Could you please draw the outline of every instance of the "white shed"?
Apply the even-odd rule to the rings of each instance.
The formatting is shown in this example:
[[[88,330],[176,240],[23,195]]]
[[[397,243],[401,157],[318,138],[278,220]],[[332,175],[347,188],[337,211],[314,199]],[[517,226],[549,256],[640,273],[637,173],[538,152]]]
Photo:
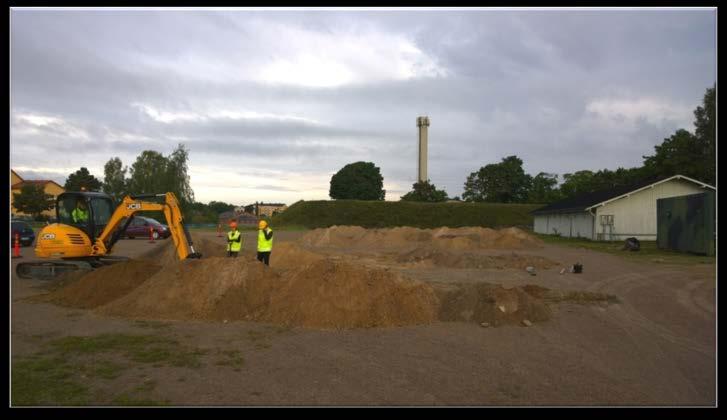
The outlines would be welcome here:
[[[656,203],[657,199],[700,193],[708,189],[714,191],[715,187],[681,175],[654,179],[628,186],[593,192],[556,202],[532,212],[534,219],[534,232],[546,234],[558,234],[565,237],[578,237],[596,240],[622,240],[628,237],[635,237],[640,240],[655,241],[657,232],[657,222]]]

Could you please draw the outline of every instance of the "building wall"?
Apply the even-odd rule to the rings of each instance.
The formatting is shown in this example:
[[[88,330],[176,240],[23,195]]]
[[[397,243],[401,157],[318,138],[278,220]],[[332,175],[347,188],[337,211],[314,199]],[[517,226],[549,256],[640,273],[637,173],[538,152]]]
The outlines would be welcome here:
[[[263,206],[259,206],[259,215],[262,216],[272,217],[273,212],[276,211],[281,212],[287,209],[287,205],[281,206],[273,206],[261,205]]]
[[[609,203],[596,209],[596,239],[619,241],[629,237],[635,237],[640,240],[655,241],[657,232],[657,218],[656,203],[657,199],[679,196],[704,192],[704,188],[691,182],[676,179],[652,187]],[[601,215],[613,215],[613,221],[612,234],[609,235],[607,226],[604,234],[604,227],[601,223]]]
[[[534,215],[534,230],[536,233],[549,234],[559,234],[564,237],[577,237],[593,239],[593,216],[587,212],[581,212],[579,213],[551,214],[539,215]]]

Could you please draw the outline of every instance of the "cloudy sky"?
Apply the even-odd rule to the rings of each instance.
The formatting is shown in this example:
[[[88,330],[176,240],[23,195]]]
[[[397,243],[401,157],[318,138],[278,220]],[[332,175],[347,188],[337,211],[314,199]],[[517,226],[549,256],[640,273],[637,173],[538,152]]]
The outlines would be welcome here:
[[[102,180],[104,162],[117,155],[129,167],[143,150],[155,150],[167,155],[181,142],[190,149],[190,179],[197,201],[219,200],[241,205],[256,201],[294,202],[300,199],[328,199],[329,178],[344,165],[361,160],[374,162],[383,172],[387,200],[396,200],[412,188],[417,169],[417,115],[429,115],[429,179],[452,196],[461,194],[467,175],[510,154],[520,156],[528,173],[547,172],[561,174],[580,170],[639,166],[646,155],[678,128],[693,130],[693,111],[716,78],[715,9],[453,10],[173,10],[13,9],[11,13],[11,165],[22,177],[53,179],[63,184],[67,175],[84,166]]]

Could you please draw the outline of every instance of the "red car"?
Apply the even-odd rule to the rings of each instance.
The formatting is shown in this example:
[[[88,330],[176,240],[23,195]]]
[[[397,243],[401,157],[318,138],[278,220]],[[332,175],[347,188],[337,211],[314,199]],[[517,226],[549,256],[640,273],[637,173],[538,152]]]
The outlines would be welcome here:
[[[151,234],[155,240],[161,238],[163,239],[168,238],[171,234],[167,226],[160,223],[153,219],[144,217],[136,216],[126,228],[124,236],[130,239],[134,239],[135,237],[146,238],[150,238],[150,228],[154,229]]]

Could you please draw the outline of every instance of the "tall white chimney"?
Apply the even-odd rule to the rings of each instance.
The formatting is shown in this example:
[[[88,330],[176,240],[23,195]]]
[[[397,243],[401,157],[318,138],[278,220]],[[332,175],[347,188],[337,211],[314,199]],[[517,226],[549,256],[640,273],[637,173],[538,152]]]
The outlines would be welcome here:
[[[417,118],[417,125],[419,129],[419,145],[418,168],[418,181],[427,181],[427,159],[428,127],[430,124],[428,116],[422,116]]]

